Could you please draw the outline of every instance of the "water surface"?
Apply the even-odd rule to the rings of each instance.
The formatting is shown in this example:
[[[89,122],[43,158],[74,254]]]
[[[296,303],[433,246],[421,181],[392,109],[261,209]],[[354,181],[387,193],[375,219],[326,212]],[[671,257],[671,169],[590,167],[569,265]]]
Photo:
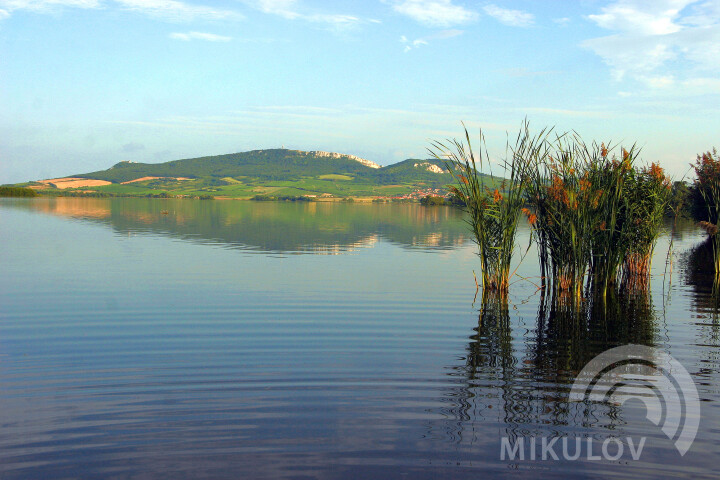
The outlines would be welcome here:
[[[517,272],[508,305],[476,298],[473,270],[479,267],[463,218],[456,209],[405,204],[309,204],[143,199],[0,199],[0,263],[4,272],[0,284],[0,478],[423,478],[538,477],[714,477],[720,438],[719,329],[701,251],[693,249],[703,238],[692,224],[680,224],[673,235],[672,268],[666,268],[669,232],[657,243],[651,292],[641,295],[613,294],[604,307],[588,303],[579,310],[544,302],[536,288],[536,260],[531,250]],[[692,448],[683,458],[659,429],[645,418],[640,403],[593,405],[589,412],[566,401],[576,373],[594,356],[611,346],[636,343],[662,348],[679,360],[694,378],[702,401],[702,424]],[[617,461],[513,461],[500,459],[500,438],[546,435],[589,438],[648,437],[641,459],[636,461],[626,455]],[[527,248],[528,230],[521,229],[519,254]]]

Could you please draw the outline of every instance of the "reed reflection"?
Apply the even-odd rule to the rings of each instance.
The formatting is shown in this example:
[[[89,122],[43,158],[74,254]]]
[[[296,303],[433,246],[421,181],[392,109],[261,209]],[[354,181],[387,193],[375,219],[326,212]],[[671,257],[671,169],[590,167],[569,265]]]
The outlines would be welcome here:
[[[493,410],[498,403],[498,396],[507,406],[514,403],[511,398],[517,375],[517,368],[510,323],[509,305],[505,294],[496,290],[482,290],[478,321],[463,357],[464,364],[450,366],[448,375],[452,378],[452,386],[443,399],[447,405],[441,412],[447,421],[442,431],[453,443],[476,442],[474,423],[488,421],[497,415]]]
[[[594,428],[615,431],[623,425],[621,407],[608,404],[597,405],[568,403],[568,394],[575,377],[588,361],[609,348],[630,343],[655,346],[659,338],[658,319],[649,290],[640,289],[630,293],[611,290],[602,298],[592,298],[582,302],[549,294],[541,296],[533,329],[527,326],[505,298],[487,293],[482,298],[477,324],[466,347],[463,363],[450,368],[453,385],[444,397],[448,405],[444,410],[446,438],[455,443],[475,442],[475,431],[487,431],[488,425],[497,424],[499,435],[511,438],[547,435],[561,436]]]
[[[685,282],[692,288],[694,303],[698,312],[711,314],[716,321],[720,310],[720,297],[715,280],[713,246],[710,237],[696,245],[684,254],[681,259],[681,267],[683,270]]]
[[[697,328],[694,344],[703,360],[702,367],[695,373],[700,377],[707,377],[717,374],[720,370],[710,367],[720,362],[720,354],[718,347],[720,347],[720,298],[715,281],[713,246],[709,238],[694,246],[684,254],[681,261],[681,267],[685,281],[690,288],[691,304],[695,312],[695,318],[694,322]]]

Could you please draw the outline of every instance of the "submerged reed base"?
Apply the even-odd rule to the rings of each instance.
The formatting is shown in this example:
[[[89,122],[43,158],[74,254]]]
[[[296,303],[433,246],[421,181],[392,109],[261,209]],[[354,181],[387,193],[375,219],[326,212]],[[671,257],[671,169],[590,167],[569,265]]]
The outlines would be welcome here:
[[[632,253],[626,257],[622,267],[622,275],[621,286],[630,292],[640,292],[648,290],[650,285],[650,277],[652,252],[648,253]]]

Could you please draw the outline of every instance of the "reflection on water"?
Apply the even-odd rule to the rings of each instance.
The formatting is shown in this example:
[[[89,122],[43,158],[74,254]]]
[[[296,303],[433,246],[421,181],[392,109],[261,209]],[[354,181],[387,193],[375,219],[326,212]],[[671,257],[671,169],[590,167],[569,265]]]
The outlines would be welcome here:
[[[698,310],[711,314],[716,319],[720,310],[720,295],[713,295],[714,271],[713,246],[709,238],[697,244],[689,250],[683,253],[682,266],[683,279],[687,284],[693,288],[695,300]]]
[[[181,199],[114,198],[110,199],[79,198],[55,198],[29,202],[16,201],[8,205],[60,216],[109,224],[119,234],[131,234],[144,233],[166,235],[200,242],[215,243],[256,252],[334,254],[375,246],[380,236],[387,241],[409,247],[446,249],[461,245],[469,239],[459,210],[447,207],[424,207],[417,204],[350,204],[338,202],[297,202],[197,201]]]
[[[655,346],[658,320],[652,305],[651,293],[647,291],[634,292],[629,294],[610,289],[604,298],[593,298],[576,305],[560,302],[549,301],[545,296],[541,296],[537,320],[535,350],[531,355],[531,363],[547,372],[564,372],[577,373],[591,359],[603,351],[616,346],[632,343],[651,346]]]
[[[720,454],[720,328],[702,269],[707,260],[697,247],[703,236],[689,223],[673,232],[677,261],[673,282],[663,277],[669,234],[659,239],[650,289],[637,292],[618,291],[577,303],[545,297],[530,281],[513,283],[509,298],[484,297],[473,305],[475,247],[468,239],[463,219],[456,210],[408,205],[299,204],[145,199],[0,199],[0,367],[0,478],[461,478],[554,476],[562,478],[713,477]],[[568,403],[569,388],[586,362],[607,348],[630,343],[659,347],[676,357],[694,378],[703,404],[701,429],[689,453],[681,458],[661,431],[645,419],[639,404]],[[571,438],[649,437],[639,461],[522,462],[501,460],[499,439],[548,436]],[[538,275],[532,251],[518,271],[524,278]],[[353,255],[325,255],[353,251]]]
[[[572,409],[566,398],[575,377],[590,360],[607,349],[628,344],[656,345],[658,319],[648,291],[643,294],[623,295],[615,291],[604,298],[576,304],[541,295],[534,328],[524,333],[524,344],[517,344],[518,332],[514,332],[507,298],[495,296],[491,293],[483,299],[476,327],[466,348],[465,363],[451,368],[449,375],[459,380],[448,395],[451,405],[447,410],[455,429],[448,432],[452,440],[461,442],[465,431],[475,429],[475,423],[493,415],[505,425],[505,436],[513,439],[534,434],[533,426],[550,425],[555,429],[565,426],[575,426],[590,422],[597,428],[612,430],[617,428],[618,409],[608,404],[608,411],[592,419],[579,419],[577,409]],[[603,417],[607,417],[607,424],[597,421]]]

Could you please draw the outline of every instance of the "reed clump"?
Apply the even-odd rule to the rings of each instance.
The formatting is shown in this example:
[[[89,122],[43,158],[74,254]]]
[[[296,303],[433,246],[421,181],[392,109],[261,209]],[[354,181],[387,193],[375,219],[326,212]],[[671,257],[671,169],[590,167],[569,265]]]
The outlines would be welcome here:
[[[650,261],[670,197],[670,180],[656,163],[643,168],[635,165],[639,151],[634,146],[627,150],[621,147],[619,156],[611,154],[613,149],[604,143],[587,144],[576,134],[556,138],[553,152],[543,164],[536,164],[529,170],[531,179],[527,188],[529,211],[538,218],[532,223],[538,248],[544,284],[575,298],[582,296],[584,290],[603,295],[611,287],[619,282],[635,287],[649,286]]]
[[[629,170],[626,182],[626,190],[623,200],[623,207],[621,211],[623,218],[622,239],[625,244],[624,249],[625,256],[622,265],[622,283],[631,290],[645,289],[649,287],[651,260],[655,245],[665,213],[669,204],[671,195],[671,183],[661,167],[653,162],[649,167]]]
[[[713,151],[698,155],[694,167],[696,178],[694,184],[697,199],[696,200],[695,216],[699,221],[699,225],[707,232],[712,244],[715,276],[714,289],[717,293],[720,283],[720,235],[718,235],[719,226],[720,198],[720,157],[715,149]]]
[[[448,159],[448,167],[458,181],[450,190],[467,205],[470,226],[478,244],[484,288],[507,290],[510,266],[519,213],[524,213],[532,229],[532,237],[538,249],[543,288],[551,288],[559,298],[577,299],[590,293],[603,295],[619,283],[637,290],[648,287],[652,255],[670,199],[670,180],[659,165],[636,166],[639,151],[635,146],[612,153],[617,148],[605,143],[587,143],[575,133],[550,136],[551,129],[545,129],[535,136],[531,135],[525,121],[513,148],[508,147],[509,154],[503,164],[505,180],[484,176],[478,171],[488,159],[486,153],[475,159],[466,130],[467,148],[463,142],[454,141],[450,144],[434,143],[435,157]],[[717,231],[717,212],[714,225]],[[720,181],[716,192],[720,193]]]
[[[591,152],[578,136],[557,136],[551,146],[551,154],[541,162],[533,162],[528,170],[528,183],[526,199],[528,206],[526,213],[531,224],[540,259],[543,286],[550,286],[559,292],[570,293],[571,297],[581,295],[584,279],[592,260],[593,233],[606,227],[596,220],[599,202],[605,195],[603,191],[592,186],[593,175],[590,158]]]
[[[434,142],[429,150],[430,154],[443,161],[456,180],[456,184],[450,187],[451,194],[462,202],[468,215],[468,222],[478,248],[483,291],[496,291],[504,293],[508,291],[511,275],[510,271],[520,213],[525,203],[525,190],[528,180],[527,169],[531,162],[541,162],[545,154],[547,129],[534,136],[530,134],[528,123],[524,122],[513,145],[507,144],[505,159],[500,162],[501,176],[496,177],[492,172],[483,134],[480,130],[479,147],[476,153],[473,149],[468,131],[464,127],[464,140],[452,139]],[[490,168],[490,174],[480,173],[484,167]]]

